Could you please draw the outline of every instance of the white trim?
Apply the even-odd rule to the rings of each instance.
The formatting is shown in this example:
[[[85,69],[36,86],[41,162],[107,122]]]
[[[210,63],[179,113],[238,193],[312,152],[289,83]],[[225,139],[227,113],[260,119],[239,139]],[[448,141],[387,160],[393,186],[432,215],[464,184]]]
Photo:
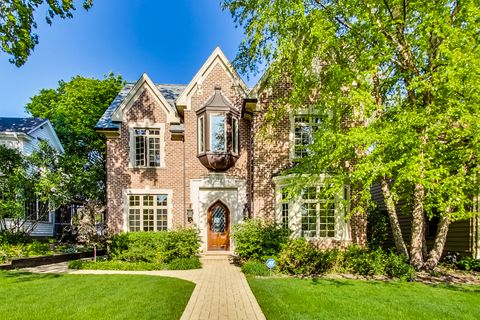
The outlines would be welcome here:
[[[167,229],[169,230],[173,228],[173,189],[150,189],[150,186],[146,185],[144,189],[124,189],[122,198],[124,211],[123,214],[123,224],[122,228],[124,232],[128,232],[128,220],[129,208],[128,195],[150,195],[167,194]]]
[[[349,207],[345,208],[341,200],[344,195],[342,194],[335,197],[335,237],[309,237],[305,239],[311,240],[326,241],[334,240],[347,241],[351,240],[349,222],[345,221],[345,217],[348,211]],[[301,195],[299,195],[289,201],[289,220],[288,224],[290,229],[293,230],[292,237],[301,237],[301,208],[302,202]],[[288,186],[290,180],[295,178],[294,174],[286,176],[274,177],[273,181],[275,185],[275,219],[276,223],[281,223],[282,213],[282,188]],[[320,175],[318,183],[309,186],[313,187],[321,187],[324,181],[325,175]],[[343,187],[348,190],[348,186]]]
[[[56,145],[56,148],[60,153],[64,153],[64,149],[62,144],[59,139],[50,121],[47,119],[39,125],[29,131],[28,134],[30,135],[38,129],[45,125],[47,126],[51,133],[53,137],[53,141]],[[55,146],[51,146],[55,148]],[[46,141],[49,142],[51,141]]]
[[[167,101],[145,72],[129,92],[125,98],[113,113],[112,118],[113,121],[120,121],[120,122],[124,120],[124,116],[137,100],[140,96],[143,93],[148,89],[152,95],[157,103],[161,106],[167,117],[167,123],[180,123],[180,119],[175,110]]]
[[[129,164],[128,168],[143,169],[141,168],[166,169],[165,158],[165,143],[166,145],[165,136],[165,123],[156,123],[152,122],[148,119],[145,119],[141,122],[132,122],[128,124],[129,140]],[[156,129],[160,130],[160,166],[147,166],[149,165],[141,166],[135,166],[135,138],[134,129],[138,128],[151,129]],[[147,150],[144,151],[147,152]]]
[[[207,239],[208,238],[207,231],[207,210],[212,204],[219,200],[228,207],[230,214],[230,231],[232,226],[243,221],[243,210],[246,203],[247,205],[246,180],[228,176],[224,173],[211,173],[203,178],[190,180],[190,201],[193,211],[193,222],[199,229],[202,242],[202,250],[206,252],[208,248]],[[234,251],[235,244],[232,237],[232,231],[230,234],[230,251]]]
[[[195,89],[198,89],[198,94],[203,94],[203,82],[214,67],[220,65],[225,70],[236,86],[241,90],[245,96],[248,92],[248,88],[242,79],[238,74],[220,48],[216,47],[215,49],[193,78],[185,89],[178,98],[176,104],[177,106],[184,106],[187,110],[191,110],[191,98]]]

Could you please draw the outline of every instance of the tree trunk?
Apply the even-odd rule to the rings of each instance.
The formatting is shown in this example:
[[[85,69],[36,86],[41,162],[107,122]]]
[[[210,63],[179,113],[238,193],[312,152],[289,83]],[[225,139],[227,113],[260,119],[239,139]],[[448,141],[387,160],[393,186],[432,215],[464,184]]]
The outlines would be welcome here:
[[[433,269],[438,263],[440,259],[443,252],[448,232],[450,223],[451,223],[449,216],[449,210],[447,210],[446,215],[441,217],[437,229],[434,245],[432,249],[429,254],[427,262],[425,264],[425,269],[429,270]]]
[[[423,209],[423,203],[425,191],[423,184],[416,183],[414,190],[413,208],[412,217],[411,240],[410,262],[417,271],[423,268],[424,261],[423,250],[423,243],[425,236],[425,219]]]
[[[387,209],[388,214],[393,235],[397,252],[406,256],[409,257],[408,251],[404,240],[398,219],[395,204],[391,195],[389,186],[386,178],[384,176],[381,182],[383,195],[385,200],[385,204]]]
[[[94,257],[93,255],[94,261],[95,263],[96,261],[97,253],[96,246],[95,244],[93,247]]]

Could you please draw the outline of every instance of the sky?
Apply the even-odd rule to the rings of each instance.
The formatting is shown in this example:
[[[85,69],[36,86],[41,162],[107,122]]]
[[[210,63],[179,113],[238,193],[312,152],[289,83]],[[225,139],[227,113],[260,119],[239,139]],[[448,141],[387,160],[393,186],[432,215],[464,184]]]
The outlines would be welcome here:
[[[228,11],[222,11],[219,0],[177,0],[173,1],[129,0],[103,1],[94,0],[94,5],[89,11],[85,11],[77,0],[77,8],[73,18],[64,20],[56,18],[51,26],[44,22],[45,8],[39,8],[37,15],[39,42],[26,64],[19,68],[8,62],[8,56],[0,51],[0,117],[19,117],[28,116],[24,110],[25,106],[41,89],[56,88],[59,80],[67,81],[76,75],[95,78],[101,78],[111,72],[121,75],[126,81],[135,82],[145,71],[155,83],[187,84],[217,46],[221,48],[229,60],[233,60],[243,36],[242,28],[236,28],[233,19]],[[247,80],[245,76],[243,78],[249,86],[254,86],[259,76]]]

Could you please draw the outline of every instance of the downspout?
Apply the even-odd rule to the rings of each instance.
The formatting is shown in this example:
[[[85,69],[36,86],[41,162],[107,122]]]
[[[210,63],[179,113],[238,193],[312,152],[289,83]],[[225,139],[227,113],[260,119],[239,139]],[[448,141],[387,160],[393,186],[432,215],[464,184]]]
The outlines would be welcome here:
[[[183,227],[186,228],[186,214],[187,216],[186,209],[186,191],[185,186],[186,188],[186,183],[185,178],[186,180],[186,176],[185,169],[186,171],[185,158],[185,136],[182,137],[183,149],[183,174],[183,218]]]

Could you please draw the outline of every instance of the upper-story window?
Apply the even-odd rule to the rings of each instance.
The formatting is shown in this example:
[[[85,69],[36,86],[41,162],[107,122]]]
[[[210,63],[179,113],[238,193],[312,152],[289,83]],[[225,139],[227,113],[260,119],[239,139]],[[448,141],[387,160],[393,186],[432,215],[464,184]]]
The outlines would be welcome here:
[[[296,115],[294,118],[294,136],[293,159],[299,159],[304,157],[309,154],[309,145],[313,143],[315,136],[315,134],[321,123],[320,117],[316,115],[309,114],[307,115]]]
[[[210,135],[209,139],[210,143],[210,152],[225,152],[227,148],[227,139],[226,132],[227,134],[226,119],[226,113],[214,113],[210,115]]]
[[[163,145],[164,145],[162,128],[158,127],[154,128],[146,128],[136,127],[132,129],[133,140],[132,138],[131,156],[133,167],[163,167]]]
[[[221,92],[221,90],[218,86],[211,98],[201,107],[196,111],[197,115],[197,143],[198,157],[201,163],[209,169],[217,171],[224,171],[233,166],[239,155],[240,150],[239,131],[239,121],[240,115],[238,111]]]

